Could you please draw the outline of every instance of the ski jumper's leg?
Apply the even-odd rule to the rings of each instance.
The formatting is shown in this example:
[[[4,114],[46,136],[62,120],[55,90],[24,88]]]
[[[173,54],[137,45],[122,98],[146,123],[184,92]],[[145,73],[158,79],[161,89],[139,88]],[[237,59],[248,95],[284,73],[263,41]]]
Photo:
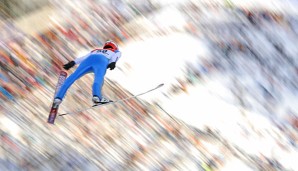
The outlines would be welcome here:
[[[92,88],[93,97],[94,96],[99,96],[97,97],[102,98],[101,90],[104,82],[104,78],[109,61],[105,56],[100,55],[96,55],[95,58],[96,61],[94,61],[93,66],[94,78],[94,82]]]
[[[67,91],[74,82],[81,77],[86,74],[92,71],[92,64],[91,62],[88,58],[80,64],[73,74],[72,74],[66,79],[64,83],[61,87],[57,93],[56,97],[54,98],[58,98],[62,100],[64,98]]]

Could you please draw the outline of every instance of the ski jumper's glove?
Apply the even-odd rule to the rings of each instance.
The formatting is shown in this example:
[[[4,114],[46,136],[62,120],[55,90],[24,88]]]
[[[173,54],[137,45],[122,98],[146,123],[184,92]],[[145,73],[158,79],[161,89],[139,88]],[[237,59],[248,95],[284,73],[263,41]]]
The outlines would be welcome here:
[[[111,70],[113,70],[116,66],[116,62],[112,62],[106,67],[109,68]]]
[[[66,70],[69,70],[71,68],[75,65],[75,61],[70,61],[70,62],[64,65],[63,64],[63,68]]]

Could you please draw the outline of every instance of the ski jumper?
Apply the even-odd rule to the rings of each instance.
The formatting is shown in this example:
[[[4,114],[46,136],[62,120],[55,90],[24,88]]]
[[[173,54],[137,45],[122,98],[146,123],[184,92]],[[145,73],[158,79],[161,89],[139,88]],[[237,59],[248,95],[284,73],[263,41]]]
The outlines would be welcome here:
[[[88,73],[94,73],[94,82],[92,88],[92,90],[93,96],[97,96],[102,99],[101,90],[103,85],[104,79],[104,78],[108,65],[113,62],[117,62],[118,60],[121,56],[121,52],[118,50],[112,51],[114,50],[104,49],[95,49],[86,55],[75,60],[75,64],[79,64],[78,68],[66,79],[64,83],[59,90],[55,98],[58,98],[62,100],[64,98],[67,91],[72,84],[78,79],[84,75]]]

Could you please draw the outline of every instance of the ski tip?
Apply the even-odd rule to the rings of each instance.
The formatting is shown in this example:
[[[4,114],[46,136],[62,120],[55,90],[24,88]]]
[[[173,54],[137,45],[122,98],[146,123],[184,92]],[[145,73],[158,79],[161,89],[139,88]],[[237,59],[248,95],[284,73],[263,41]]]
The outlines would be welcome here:
[[[162,83],[158,85],[157,88],[164,86],[164,83]]]

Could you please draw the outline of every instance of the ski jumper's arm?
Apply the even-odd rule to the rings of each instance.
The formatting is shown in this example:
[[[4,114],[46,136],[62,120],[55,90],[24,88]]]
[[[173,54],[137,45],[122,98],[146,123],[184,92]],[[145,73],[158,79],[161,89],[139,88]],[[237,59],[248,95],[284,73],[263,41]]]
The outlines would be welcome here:
[[[114,55],[113,55],[109,61],[109,63],[111,63],[115,62],[116,63],[119,59],[121,56],[121,52],[117,50],[117,52],[116,50]]]
[[[109,63],[107,67],[108,68],[111,70],[112,70],[116,67],[116,63],[119,59],[121,56],[121,52],[117,50],[116,52],[115,50],[115,54],[110,58]]]

